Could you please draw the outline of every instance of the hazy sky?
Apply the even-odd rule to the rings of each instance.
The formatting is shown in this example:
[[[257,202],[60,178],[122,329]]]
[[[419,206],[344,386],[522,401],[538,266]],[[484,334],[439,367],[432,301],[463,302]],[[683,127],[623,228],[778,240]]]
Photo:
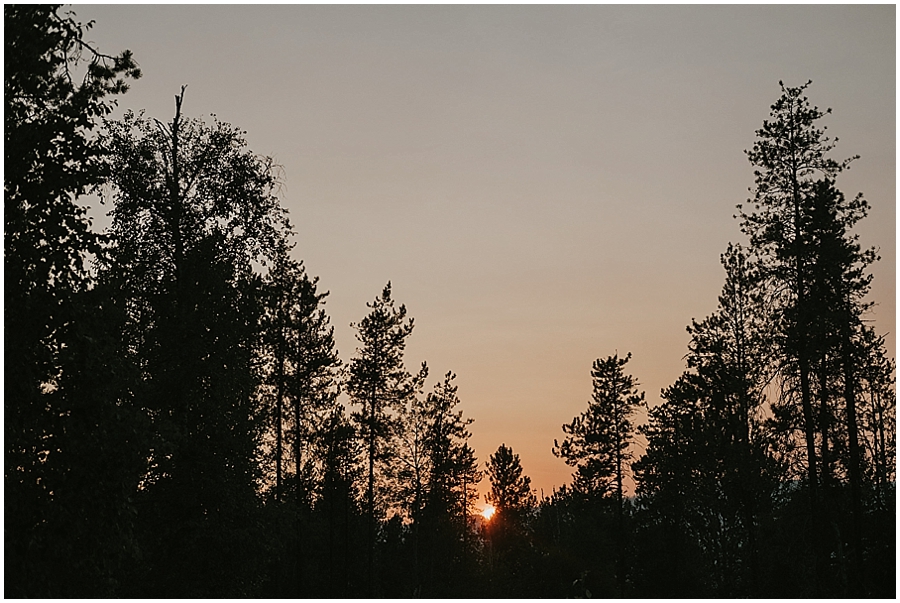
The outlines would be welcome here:
[[[357,345],[349,322],[360,320],[388,280],[417,323],[405,357],[411,372],[425,359],[432,368],[428,388],[450,369],[456,372],[464,413],[474,418],[472,442],[482,462],[504,442],[521,455],[526,474],[545,492],[570,480],[571,469],[550,453],[563,425],[585,409],[591,392],[590,365],[595,358],[631,351],[630,371],[640,380],[651,406],[684,369],[688,323],[714,311],[724,275],[718,260],[729,241],[744,241],[733,215],[752,184],[752,169],[744,154],[780,92],[778,80],[796,86],[812,78],[811,102],[835,112],[823,121],[840,140],[834,157],[862,156],[837,182],[847,196],[863,191],[873,208],[859,230],[863,244],[879,246],[882,260],[874,270],[874,322],[895,354],[895,6],[266,6],[78,6],[74,9],[81,20],[97,20],[88,37],[109,54],[130,47],[145,73],[119,105],[170,120],[181,84],[188,84],[183,110],[192,117],[215,115],[246,130],[251,150],[274,157],[284,170],[283,199],[298,233],[296,254],[331,293],[327,305],[343,360],[351,358]]]

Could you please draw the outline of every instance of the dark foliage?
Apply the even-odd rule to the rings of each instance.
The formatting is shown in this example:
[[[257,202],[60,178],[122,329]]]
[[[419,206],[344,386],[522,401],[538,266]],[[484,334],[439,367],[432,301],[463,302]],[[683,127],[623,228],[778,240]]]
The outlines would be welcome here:
[[[115,354],[113,343],[123,319],[121,309],[94,287],[85,265],[90,254],[101,255],[103,238],[93,233],[77,198],[105,181],[104,152],[91,133],[98,118],[108,114],[115,102],[111,97],[127,90],[126,80],[141,75],[129,52],[114,56],[104,55],[83,40],[87,28],[53,5],[5,5],[4,319],[5,567],[7,597],[110,596],[118,591],[124,566],[135,554],[133,497],[145,447],[145,420],[128,402],[122,378],[129,371]]]
[[[618,355],[593,363],[594,394],[587,410],[565,426],[552,451],[576,469],[571,483],[538,500],[517,454],[502,444],[484,465],[496,514],[484,520],[476,507],[482,469],[469,443],[471,418],[463,418],[454,373],[448,372],[426,395],[427,365],[411,375],[402,360],[413,322],[387,285],[355,328],[360,347],[343,370],[317,281],[292,256],[291,227],[277,197],[277,170],[272,161],[248,150],[241,131],[223,122],[205,123],[182,115],[183,88],[168,124],[129,112],[121,122],[102,121],[139,71],[129,52],[107,57],[83,41],[84,27],[54,6],[5,6],[5,594],[11,597],[621,597],[748,597],[895,596],[896,364],[865,318],[874,251],[862,249],[851,229],[868,213],[863,197],[844,198],[835,181],[848,164],[827,157],[833,146],[816,123],[829,112],[809,106],[804,87],[784,87],[748,156],[756,170],[755,196],[740,218],[749,246],[730,245],[721,258],[726,278],[715,313],[690,325],[685,370],[639,427],[632,420],[644,397]],[[105,236],[92,232],[79,198],[102,186],[111,205],[112,226]],[[646,439],[645,451],[632,465],[636,430]],[[355,408],[350,413],[338,400],[344,390]]]

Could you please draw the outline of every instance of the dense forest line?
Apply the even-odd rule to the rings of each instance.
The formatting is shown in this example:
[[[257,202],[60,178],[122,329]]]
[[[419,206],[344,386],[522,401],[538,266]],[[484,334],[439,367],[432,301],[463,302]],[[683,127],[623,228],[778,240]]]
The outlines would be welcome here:
[[[57,6],[5,5],[5,299],[5,597],[688,597],[895,596],[896,364],[867,318],[874,250],[861,248],[853,229],[869,210],[861,194],[849,199],[837,188],[837,177],[852,161],[832,159],[833,143],[818,124],[827,113],[809,104],[805,86],[784,86],[747,155],[756,176],[751,198],[737,213],[745,244],[730,244],[721,257],[725,278],[715,313],[690,325],[685,372],[661,394],[664,402],[648,409],[637,379],[626,370],[631,354],[596,359],[590,374],[594,391],[585,411],[563,427],[551,451],[573,467],[573,482],[538,500],[517,454],[504,444],[481,462],[468,442],[473,419],[463,416],[452,371],[432,383],[427,364],[409,371],[403,353],[415,323],[387,284],[353,327],[359,344],[353,358],[339,358],[322,290],[293,255],[293,228],[279,200],[276,165],[248,149],[241,130],[216,119],[209,123],[183,115],[184,88],[176,97],[174,117],[167,123],[128,111],[120,121],[106,119],[140,69],[129,51],[107,56],[84,40],[86,26]],[[105,234],[94,232],[78,199],[91,192],[101,194],[113,220]],[[487,479],[494,516],[481,517],[477,485]],[[646,438],[645,452],[635,455],[636,435]],[[636,410],[644,407],[649,419],[636,425]],[[634,479],[636,491],[626,496],[626,479]]]

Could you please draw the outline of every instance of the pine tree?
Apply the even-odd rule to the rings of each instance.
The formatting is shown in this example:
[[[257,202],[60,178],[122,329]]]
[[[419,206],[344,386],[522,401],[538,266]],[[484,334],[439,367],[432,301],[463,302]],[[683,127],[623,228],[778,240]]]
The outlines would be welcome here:
[[[568,435],[561,444],[554,439],[553,453],[575,467],[574,486],[576,490],[598,498],[613,493],[621,507],[623,496],[623,482],[631,455],[630,447],[633,440],[634,428],[631,418],[635,410],[644,403],[644,393],[637,390],[638,382],[631,376],[625,374],[623,368],[632,356],[629,352],[625,358],[620,359],[617,354],[594,362],[591,373],[593,381],[593,393],[587,411],[574,418],[570,424],[563,425],[563,431]]]
[[[415,526],[417,536],[421,541],[422,557],[425,566],[424,583],[429,593],[451,592],[451,578],[468,553],[468,545],[471,541],[469,520],[473,515],[477,494],[475,489],[482,476],[472,449],[466,444],[471,434],[467,428],[475,419],[464,419],[462,410],[457,410],[460,401],[457,395],[458,387],[453,383],[456,376],[449,371],[426,397],[422,406],[423,422],[423,448],[427,459],[423,506],[420,516],[421,529]]]
[[[764,121],[753,147],[746,155],[756,168],[752,211],[741,210],[741,230],[750,237],[751,246],[762,257],[769,279],[784,286],[774,288],[778,295],[781,309],[780,344],[784,360],[780,365],[783,376],[798,383],[806,450],[807,479],[810,495],[811,514],[819,524],[819,489],[820,479],[816,449],[816,427],[810,382],[814,350],[810,346],[814,311],[810,303],[810,277],[812,257],[809,252],[808,209],[814,197],[815,182],[822,178],[833,178],[850,164],[851,159],[838,162],[826,156],[834,145],[817,126],[817,121],[830,112],[811,106],[804,93],[810,82],[800,87],[786,87],[781,83],[782,95],[771,109],[771,119]]]
[[[531,479],[524,474],[519,455],[514,453],[511,448],[502,443],[495,453],[490,456],[487,465],[487,473],[491,483],[491,490],[486,496],[487,501],[493,506],[498,517],[506,515],[521,515],[535,506],[536,499],[531,489]]]
[[[524,596],[527,592],[527,585],[530,581],[529,553],[531,548],[529,534],[530,520],[537,503],[536,498],[531,489],[531,480],[523,471],[519,455],[502,443],[497,451],[489,457],[486,468],[491,486],[489,493],[485,497],[487,502],[494,507],[494,512],[484,529],[487,538],[489,561],[495,595],[502,594],[506,596]]]
[[[361,322],[350,325],[357,330],[356,336],[361,345],[350,362],[347,389],[353,403],[361,407],[351,415],[356,428],[364,443],[367,468],[367,483],[365,495],[366,510],[369,520],[367,572],[370,595],[374,595],[374,563],[375,529],[380,512],[379,507],[384,497],[376,497],[376,472],[389,465],[392,452],[389,446],[397,432],[396,414],[400,413],[412,393],[412,379],[402,363],[406,340],[413,330],[413,318],[406,319],[406,309],[403,304],[397,308],[391,296],[391,285],[389,281],[381,295],[366,306],[372,310]]]
[[[480,479],[471,451],[467,444],[468,439],[471,435],[467,427],[475,421],[471,418],[464,419],[462,410],[455,409],[461,403],[457,395],[458,388],[453,382],[457,376],[451,372],[447,372],[443,381],[436,384],[426,400],[426,432],[425,443],[431,466],[428,488],[428,506],[433,515],[446,515],[467,505],[465,494],[457,491],[462,485],[462,477],[466,476],[468,487],[474,487]]]
[[[649,423],[639,429],[647,438],[646,455],[634,464],[641,495],[650,495],[650,506],[663,517],[670,529],[680,532],[669,538],[673,563],[682,563],[685,537],[678,526],[690,526],[687,530],[700,543],[710,587],[723,596],[752,595],[760,576],[756,524],[773,490],[765,477],[770,464],[766,451],[769,443],[762,422],[765,400],[764,389],[768,379],[768,345],[759,274],[754,262],[740,246],[730,245],[721,260],[727,274],[716,312],[702,321],[694,321],[687,329],[691,336],[686,357],[688,370],[662,394],[665,402],[649,411]]]
[[[756,184],[752,211],[741,211],[742,229],[750,238],[751,247],[762,258],[763,276],[771,283],[770,316],[778,352],[777,366],[784,394],[774,405],[775,414],[790,429],[792,415],[799,415],[805,440],[805,462],[816,564],[817,588],[826,589],[829,546],[840,549],[840,537],[828,544],[825,524],[833,506],[833,491],[839,477],[836,464],[845,446],[848,452],[845,464],[850,481],[853,515],[851,546],[853,556],[852,589],[861,594],[861,477],[863,473],[857,414],[857,393],[860,370],[858,344],[871,276],[866,274],[866,267],[877,258],[873,250],[862,250],[850,229],[867,214],[868,205],[860,194],[848,201],[834,186],[837,175],[849,166],[853,158],[840,162],[827,157],[834,145],[817,126],[817,121],[830,112],[811,107],[804,93],[809,83],[799,87],[782,87],[782,96],[772,107],[771,120],[766,120],[748,157],[755,167]]]
[[[275,497],[281,496],[286,474],[291,476],[296,501],[307,503],[315,488],[315,473],[321,473],[320,460],[309,454],[304,455],[304,447],[331,413],[338,397],[341,363],[335,348],[334,333],[324,308],[326,293],[317,290],[318,277],[309,279],[302,262],[290,259],[286,246],[280,253],[266,279],[266,313],[264,319],[264,334],[267,350],[267,398],[273,398],[271,423],[275,441]],[[285,463],[293,466],[289,469],[284,468]]]
[[[315,509],[325,515],[327,535],[327,583],[329,596],[347,598],[352,594],[353,574],[357,539],[355,538],[361,507],[362,479],[364,475],[363,448],[354,426],[342,405],[336,404],[326,416],[324,421],[314,435],[313,444],[322,463],[322,481],[321,494]]]
[[[592,367],[593,393],[587,410],[561,429],[569,436],[560,444],[554,439],[553,455],[563,458],[568,465],[577,467],[573,486],[576,490],[596,499],[604,498],[612,491],[616,500],[617,534],[617,579],[621,590],[624,585],[624,478],[632,456],[630,448],[634,437],[634,427],[631,418],[635,410],[644,403],[644,393],[637,390],[638,383],[633,376],[625,374],[623,369],[631,357],[630,353],[620,360],[617,354],[604,359],[596,359]]]

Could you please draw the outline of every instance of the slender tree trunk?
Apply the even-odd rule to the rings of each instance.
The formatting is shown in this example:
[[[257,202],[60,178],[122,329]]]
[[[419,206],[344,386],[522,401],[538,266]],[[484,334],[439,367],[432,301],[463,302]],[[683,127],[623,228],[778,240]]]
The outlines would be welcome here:
[[[875,405],[877,409],[877,418],[875,424],[875,432],[874,436],[877,441],[880,437],[879,454],[879,486],[883,488],[887,482],[887,466],[886,444],[885,421],[884,408],[881,401],[880,393],[875,392],[873,393]]]
[[[327,514],[328,534],[328,593],[330,598],[335,598],[337,595],[335,591],[334,566],[334,544],[335,520],[334,513],[335,495],[334,488],[331,482],[330,470],[325,483],[325,491],[328,496]]]
[[[280,501],[282,497],[282,487],[283,477],[282,470],[283,448],[283,406],[285,373],[284,368],[285,361],[284,354],[284,343],[283,302],[279,293],[277,322],[278,334],[276,356],[277,369],[276,376],[277,381],[276,404],[276,479],[275,499]]]
[[[823,523],[819,507],[819,500],[815,437],[816,433],[810,388],[810,367],[808,343],[809,335],[808,309],[806,295],[806,279],[803,264],[804,252],[802,235],[803,229],[801,217],[801,197],[796,155],[797,147],[795,125],[791,122],[790,144],[794,147],[791,158],[790,179],[792,190],[794,238],[793,245],[794,258],[797,331],[794,334],[795,343],[798,347],[797,354],[801,392],[801,404],[804,421],[807,457],[807,473],[809,485],[809,499],[813,538],[816,581],[816,593],[818,595],[824,583],[824,565],[822,539]]]
[[[464,555],[467,555],[468,517],[467,509],[468,505],[467,492],[467,473],[463,472],[463,477],[463,545]]]
[[[183,258],[184,252],[181,231],[182,204],[179,181],[180,177],[180,163],[178,155],[179,144],[180,114],[185,86],[182,86],[181,95],[175,95],[176,111],[172,126],[172,157],[170,191],[170,209],[172,216],[172,223],[170,227],[174,241],[174,275],[176,290],[176,312],[182,301],[182,284],[181,271],[183,267]]]
[[[418,463],[418,459],[415,459],[416,466],[415,469],[415,496],[413,520],[413,546],[414,574],[417,589],[421,586],[421,572],[419,560],[419,531],[421,520],[421,488]]]
[[[852,510],[852,529],[851,536],[853,552],[852,557],[853,568],[851,582],[853,590],[852,596],[864,596],[864,583],[861,578],[862,562],[861,538],[862,510],[861,494],[860,457],[856,411],[856,402],[854,382],[855,377],[854,364],[852,358],[850,324],[849,299],[847,305],[844,329],[842,350],[844,374],[844,393],[847,413],[850,465],[849,469],[851,488]]]
[[[302,452],[301,429],[301,395],[295,395],[293,400],[294,420],[294,444],[295,486],[296,493],[295,498],[297,521],[297,571],[298,583],[302,585],[303,581],[303,561],[302,556],[303,550],[302,523],[304,511],[304,490],[301,478],[301,462]],[[300,374],[300,367],[295,365],[295,381]],[[303,388],[307,390],[303,395],[304,399],[309,399],[308,388]]]
[[[171,181],[169,183],[169,228],[173,239],[174,255],[173,259],[174,303],[172,319],[174,326],[172,337],[173,348],[171,352],[173,357],[173,413],[178,421],[184,421],[186,416],[189,359],[187,353],[190,348],[187,338],[187,305],[185,279],[184,243],[182,229],[183,200],[180,189],[180,180],[179,139],[181,120],[181,108],[185,87],[182,85],[181,94],[175,96],[176,110],[172,125]],[[186,471],[176,467],[175,474],[176,489],[186,490],[181,496],[182,500],[188,500],[186,489],[191,487],[191,475],[185,475]],[[187,509],[187,503],[181,503],[182,509]],[[187,468],[187,474],[193,469]]]
[[[617,483],[616,496],[617,500],[616,511],[616,576],[618,592],[619,597],[623,596],[624,582],[624,553],[623,540],[624,536],[623,501],[622,449],[622,436],[620,432],[620,419],[618,411],[616,417],[616,479]],[[618,391],[614,395],[619,396]]]
[[[829,431],[830,425],[828,407],[828,397],[826,356],[824,354],[820,361],[819,378],[819,393],[820,403],[819,416],[821,435],[821,480],[823,500],[828,498],[828,490],[832,481],[831,464],[829,446]]]
[[[294,455],[295,475],[297,483],[297,504],[299,508],[303,501],[302,500],[300,484],[302,453],[302,444],[301,435],[302,431],[301,408],[300,396],[295,396],[293,401],[294,405]],[[307,391],[305,398],[309,400],[309,395]]]
[[[368,510],[367,570],[369,595],[370,598],[375,596],[374,581],[374,559],[375,537],[374,488],[374,468],[375,446],[375,417],[376,389],[373,385],[369,407],[368,462],[367,502]]]

